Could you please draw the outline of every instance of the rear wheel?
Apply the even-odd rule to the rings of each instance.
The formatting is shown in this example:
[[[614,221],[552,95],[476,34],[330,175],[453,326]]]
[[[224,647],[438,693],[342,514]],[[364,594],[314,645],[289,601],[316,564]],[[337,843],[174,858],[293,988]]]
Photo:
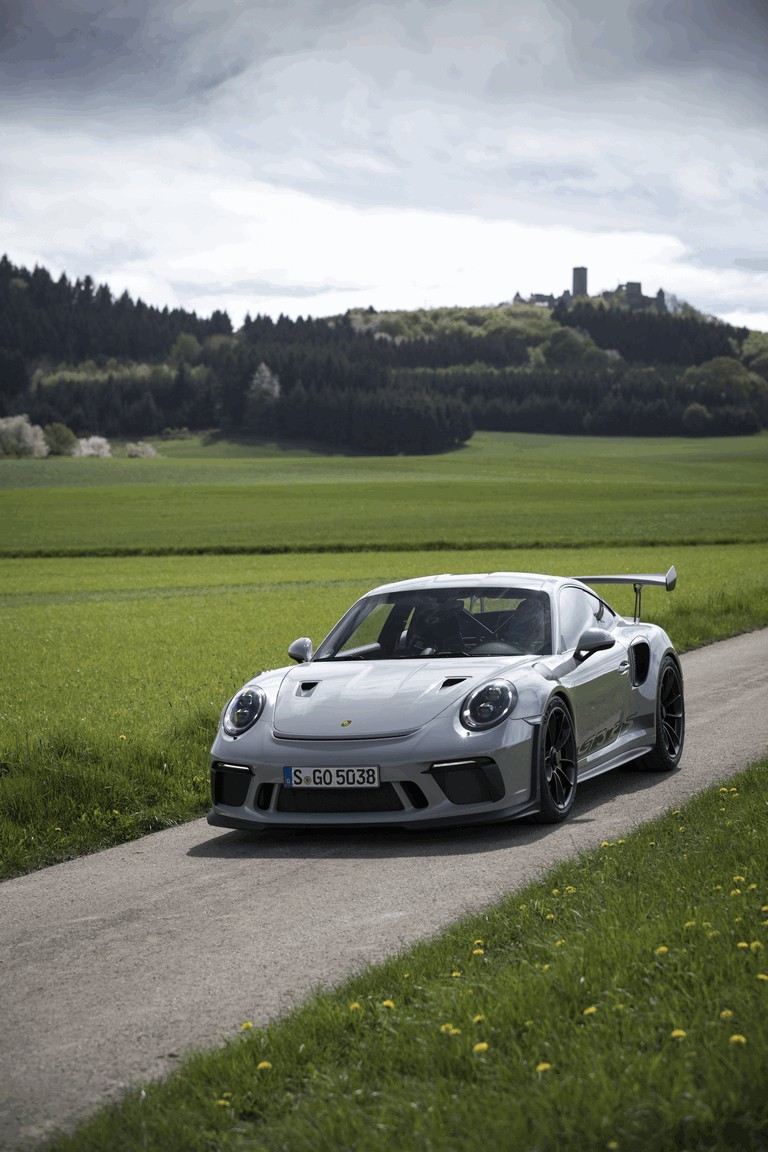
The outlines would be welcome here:
[[[555,823],[563,821],[569,813],[575,799],[577,774],[575,733],[570,713],[564,701],[556,696],[546,708],[541,722],[538,756],[540,799],[539,812],[532,818],[539,823]]]
[[[672,657],[666,655],[661,662],[657,690],[656,713],[656,741],[653,749],[641,759],[641,767],[651,771],[670,771],[676,767],[682,755],[685,730],[685,716],[682,677],[679,667]]]

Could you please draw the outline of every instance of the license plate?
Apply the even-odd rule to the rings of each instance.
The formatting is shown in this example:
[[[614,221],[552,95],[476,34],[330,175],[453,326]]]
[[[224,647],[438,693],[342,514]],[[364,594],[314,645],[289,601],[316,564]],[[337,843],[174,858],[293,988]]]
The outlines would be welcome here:
[[[338,768],[319,768],[283,766],[283,786],[287,788],[337,788],[354,789],[379,787],[380,783],[378,766]]]

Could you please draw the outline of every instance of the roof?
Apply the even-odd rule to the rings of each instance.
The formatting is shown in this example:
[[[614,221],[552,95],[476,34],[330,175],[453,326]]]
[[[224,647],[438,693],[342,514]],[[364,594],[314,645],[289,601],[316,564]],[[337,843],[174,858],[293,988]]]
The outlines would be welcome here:
[[[509,572],[455,574],[449,573],[426,576],[385,584],[372,589],[367,595],[435,588],[465,587],[469,585],[476,587],[499,588],[514,587],[538,590],[550,589],[563,581],[562,577],[533,573]]]

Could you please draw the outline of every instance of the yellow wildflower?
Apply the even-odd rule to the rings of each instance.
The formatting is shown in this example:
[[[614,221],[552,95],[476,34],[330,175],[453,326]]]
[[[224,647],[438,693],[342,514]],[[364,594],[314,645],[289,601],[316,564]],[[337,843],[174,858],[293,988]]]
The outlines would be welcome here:
[[[484,940],[482,939],[477,939],[472,943],[476,947],[482,947],[484,944]]]
[[[552,921],[555,919],[555,915],[553,913],[549,913],[545,916],[547,921]]]
[[[253,1029],[253,1021],[247,1020],[242,1023],[241,1027],[241,1031],[247,1031]]]
[[[746,1037],[740,1034],[734,1034],[729,1037],[729,1042],[732,1044],[742,1045],[746,1045],[747,1041]]]
[[[457,977],[461,977],[461,972],[457,970],[453,970],[455,971],[452,971],[451,976],[455,978]]]
[[[756,974],[756,978],[761,981],[768,982],[768,973],[761,972]]]
[[[684,1039],[686,1036],[686,1031],[678,1028],[673,1030],[670,1034],[673,1039],[680,1040]]]
[[[390,999],[386,999],[382,1002],[382,1006],[386,1007],[390,1009],[395,1009],[395,1003]]]
[[[560,893],[560,889],[558,888],[554,888],[550,891],[552,895],[559,895]]]
[[[447,1022],[440,1026],[440,1033],[450,1033],[453,1028],[453,1023]]]
[[[565,944],[565,940],[561,938],[555,941],[555,947],[561,947]]]
[[[744,950],[749,950],[749,944],[745,941],[741,941],[737,943],[737,948]]]
[[[536,1072],[541,1073],[545,1072],[551,1069],[551,1064],[547,1062],[540,1062],[536,1067]]]
[[[573,894],[576,890],[575,886],[570,885],[565,888],[565,892],[569,894]]]
[[[684,924],[684,928],[687,929],[694,928],[696,925],[696,921],[690,920],[691,921],[686,921]]]
[[[480,956],[484,955],[484,949],[482,948],[476,948],[474,949],[473,950],[473,955]]]
[[[763,948],[763,944],[759,941],[753,941],[750,945],[751,951],[756,952]]]
[[[551,965],[547,964],[543,964],[541,967],[541,972],[545,972],[549,971]]]
[[[667,946],[661,945],[655,949],[655,955],[659,956],[667,955],[669,950]]]
[[[710,930],[707,934],[707,935],[709,939],[713,939],[719,936],[719,934],[720,934],[718,930]]]
[[[472,1023],[477,1024],[485,1021],[485,1015],[479,1014],[473,1017]]]
[[[362,1011],[362,1005],[356,1001],[349,1004],[349,1011],[352,1012]]]
[[[746,877],[739,875],[733,875],[733,883],[742,883],[746,881]]]
[[[450,1032],[451,1037],[452,1036],[457,1036],[461,1034],[461,1029],[456,1028],[452,1028]]]
[[[733,896],[737,896],[741,894],[741,890],[738,887],[731,890],[730,894],[733,898]]]
[[[221,1098],[216,1101],[217,1105],[225,1107],[231,1107],[231,1101],[227,1099]]]
[[[272,1068],[272,1064],[268,1061],[264,1060],[257,1064],[257,1070],[269,1070]]]
[[[479,1042],[474,1045],[472,1049],[473,1053],[477,1054],[486,1052],[489,1048],[489,1044],[486,1042]]]
[[[124,741],[128,738],[123,734],[122,733],[119,737],[120,741]]]
[[[590,1006],[583,1010],[583,1016],[589,1016],[594,1015],[597,1011],[597,1006]]]

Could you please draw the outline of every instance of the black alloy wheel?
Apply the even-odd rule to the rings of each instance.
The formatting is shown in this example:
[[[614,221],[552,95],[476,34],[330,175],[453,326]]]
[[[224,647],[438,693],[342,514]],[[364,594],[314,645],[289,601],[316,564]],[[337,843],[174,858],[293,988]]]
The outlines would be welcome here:
[[[542,718],[540,733],[539,762],[540,808],[534,819],[541,823],[555,823],[563,821],[570,811],[575,799],[577,778],[576,745],[572,718],[567,706],[560,697],[555,697],[548,705]]]
[[[653,771],[669,771],[676,767],[680,760],[682,754],[685,732],[685,715],[682,676],[677,663],[669,656],[665,656],[660,667],[657,692],[656,713],[656,738],[653,750],[643,757],[642,766]]]

